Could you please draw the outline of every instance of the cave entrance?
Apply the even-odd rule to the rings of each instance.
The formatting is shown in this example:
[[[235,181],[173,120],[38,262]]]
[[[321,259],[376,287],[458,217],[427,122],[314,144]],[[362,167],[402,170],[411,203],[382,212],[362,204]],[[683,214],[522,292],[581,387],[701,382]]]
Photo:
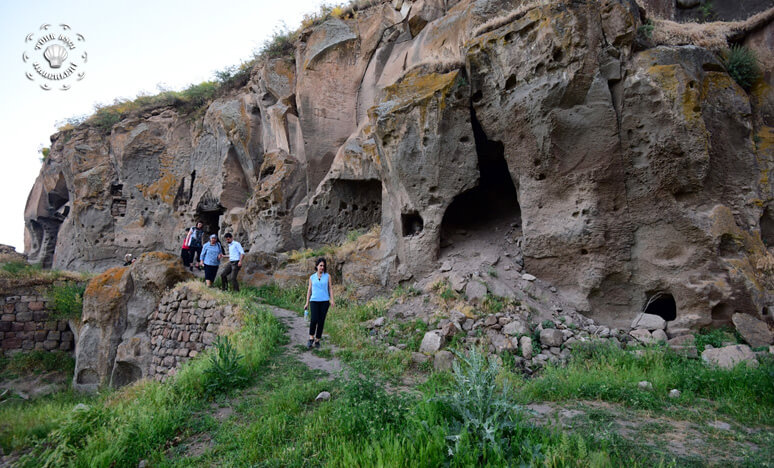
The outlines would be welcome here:
[[[444,214],[441,230],[441,248],[452,244],[452,238],[456,235],[473,231],[492,233],[497,231],[501,237],[511,228],[518,228],[520,238],[521,212],[516,190],[504,155],[504,147],[502,142],[489,140],[471,107],[471,118],[480,175],[478,186],[455,197]]]
[[[735,311],[734,307],[724,302],[720,302],[711,309],[712,328],[718,328],[732,324],[732,317]]]
[[[116,388],[122,387],[142,379],[142,370],[135,364],[123,361],[116,362],[112,377],[112,385]]]
[[[761,236],[762,240],[766,247],[770,249],[774,247],[774,214],[771,208],[769,207],[764,210],[760,220]]]
[[[219,236],[219,222],[221,215],[226,211],[222,208],[217,209],[203,210],[197,210],[196,215],[196,221],[199,221],[203,223],[203,231],[205,236],[204,241],[212,234],[215,234]]]
[[[331,183],[329,192],[313,200],[307,218],[306,237],[310,242],[322,244],[330,244],[340,242],[351,231],[363,231],[381,222],[382,210],[382,184],[380,180],[373,179],[363,180],[356,180],[334,179]]]
[[[643,308],[643,313],[660,316],[662,318],[666,321],[671,321],[676,319],[676,303],[672,294],[665,292],[656,292],[650,296]]]

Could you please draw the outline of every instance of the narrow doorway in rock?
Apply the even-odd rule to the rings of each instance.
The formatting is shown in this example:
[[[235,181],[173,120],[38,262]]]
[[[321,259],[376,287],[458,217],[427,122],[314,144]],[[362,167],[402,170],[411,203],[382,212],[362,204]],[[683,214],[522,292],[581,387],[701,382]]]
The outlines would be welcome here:
[[[219,226],[220,216],[224,213],[224,209],[220,208],[221,209],[209,210],[197,210],[196,216],[196,220],[203,222],[203,230],[206,236],[213,234],[219,235]]]

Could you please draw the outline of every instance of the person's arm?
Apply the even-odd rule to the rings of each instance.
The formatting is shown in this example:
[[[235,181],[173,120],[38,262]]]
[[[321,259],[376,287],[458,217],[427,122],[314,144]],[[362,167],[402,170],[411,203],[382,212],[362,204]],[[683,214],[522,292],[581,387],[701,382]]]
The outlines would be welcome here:
[[[238,262],[238,266],[241,267],[242,265],[242,260],[244,259],[245,255],[244,250],[240,243],[240,257]]]
[[[308,282],[308,288],[306,297],[306,301],[304,307],[304,309],[308,309],[309,305],[310,298],[311,294],[312,286],[311,277]]]
[[[328,279],[328,289],[330,301],[330,305],[331,307],[335,307],[335,303],[332,286],[331,276],[329,274]]]

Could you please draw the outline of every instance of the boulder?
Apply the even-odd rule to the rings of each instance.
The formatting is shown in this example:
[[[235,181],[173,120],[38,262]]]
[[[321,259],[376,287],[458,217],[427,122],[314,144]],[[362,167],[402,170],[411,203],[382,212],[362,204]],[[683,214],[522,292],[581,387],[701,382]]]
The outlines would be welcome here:
[[[726,369],[730,369],[741,363],[744,363],[751,367],[757,367],[758,365],[755,355],[749,346],[745,345],[733,345],[719,348],[705,349],[701,356],[704,362],[708,364],[715,365]]]
[[[664,330],[666,327],[666,321],[661,317],[656,315],[641,313],[639,313],[631,323],[631,329],[644,329],[652,331],[658,329]]]
[[[510,322],[503,327],[502,332],[506,334],[512,336],[519,336],[526,335],[530,333],[530,329],[526,322],[518,319]]]
[[[432,354],[440,350],[444,343],[444,339],[441,333],[436,330],[426,332],[421,342],[419,351],[422,353]]]
[[[433,366],[436,371],[441,371],[452,370],[454,360],[454,356],[450,351],[442,350],[435,353],[433,357]]]
[[[651,332],[645,329],[637,329],[631,331],[630,334],[634,338],[641,343],[646,344],[650,344],[655,341]]]
[[[422,364],[428,361],[431,357],[426,354],[425,354],[417,352],[412,352],[411,355],[412,362],[416,364]]]
[[[533,282],[537,279],[534,275],[528,273],[524,273],[521,278],[526,281]]]
[[[315,401],[326,401],[330,400],[331,396],[331,394],[330,393],[326,391],[322,391],[316,396]]]
[[[563,342],[563,335],[561,330],[553,329],[543,329],[540,333],[540,341],[541,345],[550,347],[555,346],[561,346]]]
[[[669,340],[665,331],[661,329],[657,329],[652,332],[652,338],[657,342],[666,342]]]
[[[451,286],[454,291],[458,292],[462,292],[465,287],[467,281],[465,277],[457,272],[453,272],[448,279]]]
[[[487,293],[487,289],[486,285],[481,282],[476,280],[473,280],[468,282],[467,286],[465,288],[465,293],[468,299],[469,300],[474,303],[478,303],[483,300]]]
[[[771,345],[774,341],[774,335],[766,322],[760,320],[748,314],[736,313],[732,317],[732,321],[740,335],[751,347],[756,348]]]

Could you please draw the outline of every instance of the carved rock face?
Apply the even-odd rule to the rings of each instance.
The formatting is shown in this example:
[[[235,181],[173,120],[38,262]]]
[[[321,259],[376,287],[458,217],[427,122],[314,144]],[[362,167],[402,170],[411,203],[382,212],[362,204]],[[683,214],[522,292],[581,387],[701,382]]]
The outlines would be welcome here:
[[[271,253],[341,241],[351,231],[381,224],[378,254],[368,253],[369,270],[344,268],[386,285],[431,273],[459,236],[473,237],[507,227],[510,247],[496,254],[514,259],[514,268],[556,286],[566,303],[604,323],[626,327],[639,312],[658,315],[668,322],[667,331],[728,322],[736,311],[756,315],[772,307],[774,257],[766,249],[774,240],[774,193],[767,177],[773,163],[770,122],[774,88],[761,85],[748,95],[728,77],[714,53],[695,47],[660,47],[635,51],[635,39],[641,19],[633,1],[555,2],[540,6],[495,0],[439,1],[418,1],[398,11],[385,2],[349,18],[332,18],[302,34],[294,56],[258,63],[245,87],[227,92],[197,113],[184,116],[170,106],[123,118],[108,134],[88,125],[54,135],[51,154],[30,194],[26,212],[26,249],[34,260],[61,268],[100,270],[119,264],[124,254],[156,249],[178,254],[184,228],[201,219],[208,234],[231,231],[250,253]],[[750,36],[750,45],[762,51],[765,67],[770,71],[769,25]],[[264,282],[268,273],[255,267],[248,274]],[[491,281],[490,293],[510,286]]]
[[[165,289],[192,276],[182,266],[176,256],[159,252],[151,252],[143,255],[129,267],[114,267],[93,278],[88,284],[84,293],[82,322],[79,327],[76,351],[76,366],[73,385],[77,390],[93,391],[103,385],[122,386],[147,376],[151,355],[150,339],[147,332],[148,319],[156,307]]]

